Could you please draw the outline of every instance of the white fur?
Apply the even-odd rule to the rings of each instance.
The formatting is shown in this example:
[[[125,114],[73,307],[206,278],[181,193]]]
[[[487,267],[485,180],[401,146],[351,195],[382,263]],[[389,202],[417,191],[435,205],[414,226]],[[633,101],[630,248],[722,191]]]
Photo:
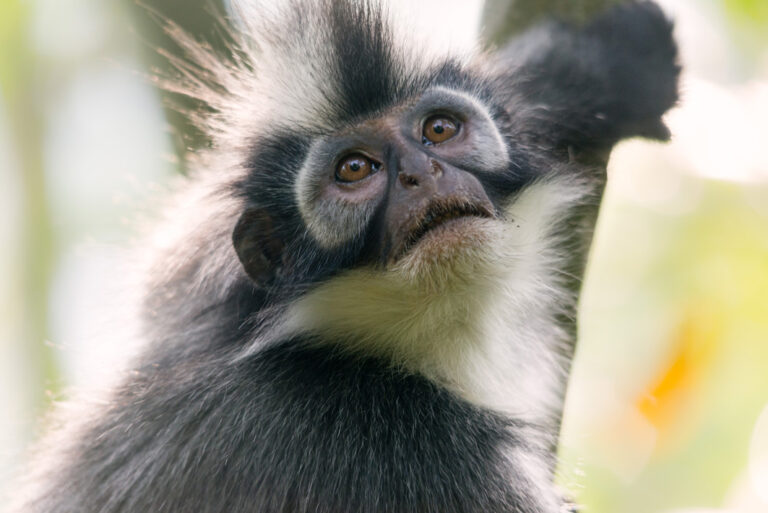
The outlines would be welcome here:
[[[451,56],[474,54],[477,50],[483,4],[483,0],[421,0],[417,3],[410,0],[353,0],[360,5],[372,5],[381,7],[393,35],[393,46],[407,53],[417,50],[426,59],[438,59]],[[310,10],[318,6],[317,0],[280,1],[270,0],[230,0],[231,12],[239,21],[244,30],[249,31],[258,39],[264,20],[283,20],[287,10]]]
[[[231,10],[239,22],[248,57],[239,71],[237,79],[223,85],[232,95],[248,101],[234,101],[230,103],[236,110],[229,109],[230,118],[256,122],[323,130],[338,98],[339,91],[329,63],[335,63],[329,31],[312,17],[312,11],[318,9],[318,3],[310,0],[289,0],[278,2],[266,0],[233,0]],[[360,5],[381,5],[385,23],[391,35],[391,50],[403,68],[402,77],[428,68],[429,64],[447,58],[468,59],[478,52],[477,43],[481,2],[474,0],[468,2],[452,1],[456,8],[451,11],[444,3],[433,0],[418,2],[395,0],[379,2],[357,0]],[[297,28],[289,23],[302,12],[310,17]]]
[[[505,454],[511,464],[507,468],[515,469],[515,475],[510,477],[511,483],[519,483],[522,475],[525,479],[525,486],[520,489],[520,493],[529,495],[532,501],[536,502],[539,506],[537,510],[554,513],[567,511],[562,506],[562,497],[552,485],[551,471],[546,461],[537,453],[517,447],[510,450]],[[539,433],[529,433],[527,440],[535,440],[540,437]]]
[[[557,350],[559,345],[567,343],[567,335],[555,324],[554,316],[575,300],[564,287],[557,270],[566,256],[559,253],[550,228],[573,207],[585,201],[592,192],[588,186],[570,178],[555,178],[535,183],[524,189],[506,209],[506,221],[478,221],[478,237],[447,261],[432,263],[419,262],[417,256],[410,256],[395,267],[386,271],[354,270],[317,287],[294,304],[287,314],[287,330],[314,333],[349,350],[384,356],[411,371],[420,373],[446,387],[472,403],[533,423],[548,424],[561,407],[565,371]]]
[[[211,136],[216,147],[225,147],[228,154],[245,153],[252,147],[254,135],[263,134],[265,127],[328,131],[340,93],[330,64],[335,62],[329,29],[315,15],[322,5],[316,0],[231,0],[229,12],[236,21],[235,46],[229,59],[223,59],[214,51],[200,44],[180,27],[168,22],[165,29],[185,51],[184,59],[161,50],[179,74],[171,79],[154,78],[160,85],[171,92],[188,96],[207,104],[212,111],[204,113],[189,112],[189,117]],[[353,0],[361,5],[381,6],[391,40],[391,48],[400,68],[399,76],[407,78],[446,58],[468,62],[479,53],[478,40],[482,2],[478,0],[424,0],[417,2],[406,0]],[[303,22],[296,22],[298,15],[306,15]]]

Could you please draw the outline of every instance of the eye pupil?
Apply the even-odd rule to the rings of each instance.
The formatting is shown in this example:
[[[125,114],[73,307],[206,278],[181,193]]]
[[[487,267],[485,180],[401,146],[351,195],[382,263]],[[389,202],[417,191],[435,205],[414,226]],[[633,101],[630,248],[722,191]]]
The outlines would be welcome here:
[[[353,161],[350,165],[351,170],[356,172],[360,170],[360,165],[359,163],[355,161],[354,163]]]
[[[443,126],[438,124],[433,127],[434,132],[438,134],[442,134],[444,132],[444,128]]]

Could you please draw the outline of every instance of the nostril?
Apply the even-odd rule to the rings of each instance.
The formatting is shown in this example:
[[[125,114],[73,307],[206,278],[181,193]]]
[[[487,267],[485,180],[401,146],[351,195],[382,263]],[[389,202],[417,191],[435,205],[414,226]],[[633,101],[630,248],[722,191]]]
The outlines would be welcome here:
[[[402,185],[407,188],[411,188],[418,187],[419,183],[418,179],[413,176],[406,173],[399,173],[399,179]]]
[[[439,177],[441,176],[443,172],[443,168],[442,167],[436,160],[432,159],[430,159],[429,164],[430,162],[430,166],[431,172],[434,176]]]

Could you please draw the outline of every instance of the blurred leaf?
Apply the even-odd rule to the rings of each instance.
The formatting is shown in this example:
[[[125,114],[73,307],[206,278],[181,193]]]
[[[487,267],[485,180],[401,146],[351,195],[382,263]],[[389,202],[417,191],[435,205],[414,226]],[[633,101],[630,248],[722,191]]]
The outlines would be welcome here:
[[[729,14],[747,24],[753,25],[755,27],[768,28],[768,1],[764,0],[723,0],[726,9]],[[763,34],[768,38],[768,33]]]
[[[745,69],[750,72],[761,72],[763,63],[767,52],[766,43],[768,43],[768,0],[721,0],[730,26],[730,35],[732,40],[738,47],[740,51],[732,57],[747,64]]]
[[[19,84],[15,80],[16,76],[15,71],[19,66],[19,61],[23,58],[23,54],[18,47],[18,43],[21,39],[23,31],[26,26],[24,22],[27,17],[27,10],[28,2],[23,5],[17,0],[7,0],[0,3],[0,90],[6,100],[10,103],[13,99]]]
[[[52,350],[46,343],[48,339],[48,295],[55,251],[52,227],[46,191],[43,159],[44,111],[47,101],[45,78],[40,61],[29,46],[31,3],[27,1],[6,0],[0,4],[0,88],[11,131],[12,143],[19,163],[19,177],[23,196],[20,229],[22,235],[21,248],[16,248],[20,255],[18,299],[23,306],[23,336],[17,343],[24,356],[25,370],[33,386],[23,391],[40,410],[49,402],[46,392],[56,391],[60,385],[58,368]]]
[[[686,423],[682,420],[691,415],[691,403],[694,397],[701,394],[701,386],[703,381],[711,378],[712,365],[717,355],[718,345],[722,343],[723,320],[721,308],[698,303],[688,308],[678,329],[668,344],[671,350],[670,362],[662,366],[659,376],[648,384],[647,391],[637,401],[638,410],[654,425],[658,432],[657,449],[665,449],[670,440],[680,434],[678,428]],[[675,439],[676,444],[682,442]]]

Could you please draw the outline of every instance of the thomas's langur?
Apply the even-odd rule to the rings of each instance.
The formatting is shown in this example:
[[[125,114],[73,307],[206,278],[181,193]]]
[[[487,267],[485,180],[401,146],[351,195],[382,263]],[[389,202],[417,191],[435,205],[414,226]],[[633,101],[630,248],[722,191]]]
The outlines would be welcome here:
[[[168,215],[162,240],[145,275],[140,333],[147,347],[114,391],[87,415],[69,419],[39,454],[16,511],[28,513],[379,513],[555,513],[568,507],[552,482],[565,387],[574,350],[577,296],[613,145],[627,137],[669,138],[661,117],[676,101],[679,70],[671,23],[653,2],[632,2],[612,8],[582,27],[553,22],[534,28],[495,53],[454,48],[448,27],[419,21],[369,0],[235,1],[237,47],[229,61],[187,42],[194,63],[180,64],[184,77],[177,87],[207,103],[205,124],[212,142]]]

